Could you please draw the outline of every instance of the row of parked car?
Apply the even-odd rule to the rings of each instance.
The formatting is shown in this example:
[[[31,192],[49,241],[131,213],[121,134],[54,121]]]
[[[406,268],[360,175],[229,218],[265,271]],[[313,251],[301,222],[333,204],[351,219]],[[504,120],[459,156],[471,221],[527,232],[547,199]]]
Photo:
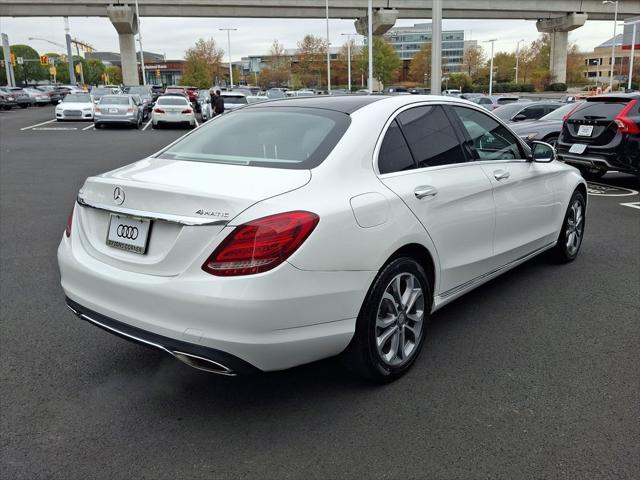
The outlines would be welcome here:
[[[6,86],[0,87],[0,108],[7,110],[18,107],[22,108],[26,108],[34,106],[43,106],[51,104],[56,104],[68,94],[82,92],[81,88],[71,85],[40,85],[42,86],[23,87],[8,87]]]

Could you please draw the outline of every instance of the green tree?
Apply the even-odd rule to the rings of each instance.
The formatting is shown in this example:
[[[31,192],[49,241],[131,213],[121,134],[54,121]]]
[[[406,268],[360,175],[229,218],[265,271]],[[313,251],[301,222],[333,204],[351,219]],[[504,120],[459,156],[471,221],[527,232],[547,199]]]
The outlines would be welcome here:
[[[375,36],[373,43],[373,74],[374,78],[384,85],[392,81],[398,70],[402,65],[402,61],[392,46],[386,40],[381,37]],[[363,46],[359,61],[363,70],[368,70],[368,46]]]
[[[516,58],[514,53],[498,52],[494,57],[494,81],[500,83],[509,82],[513,82],[515,77],[515,68]]]
[[[201,38],[197,41],[195,45],[186,50],[185,57],[184,73],[182,79],[183,85],[191,85],[203,89],[210,88],[214,82],[214,76],[219,70],[222,57],[224,52],[216,46],[216,42],[212,38],[205,40]]]
[[[40,65],[38,52],[28,45],[11,45],[10,50],[16,57],[22,57],[24,61],[23,65],[17,64],[13,67],[16,84],[26,85],[28,82],[48,79],[49,75],[46,67]],[[3,84],[7,83],[5,68],[2,68],[0,74],[0,80]],[[4,59],[4,52],[0,48],[0,58]]]
[[[104,73],[107,78],[105,79],[104,83],[113,85],[117,85],[122,83],[122,72],[120,67],[115,65],[111,65],[106,67]]]
[[[456,74],[448,74],[448,85],[450,89],[459,89],[464,92],[471,91],[472,82],[469,76],[464,73],[460,73]]]
[[[285,85],[288,82],[290,74],[290,61],[286,54],[284,46],[275,39],[269,51],[269,58],[267,62],[268,66],[268,83],[279,86]]]
[[[466,73],[474,82],[478,80],[479,72],[485,62],[486,57],[481,46],[474,45],[464,50],[463,57],[463,67]]]
[[[102,61],[95,59],[88,59],[83,64],[84,78],[86,85],[97,85],[102,83],[102,76],[104,73],[106,68]]]

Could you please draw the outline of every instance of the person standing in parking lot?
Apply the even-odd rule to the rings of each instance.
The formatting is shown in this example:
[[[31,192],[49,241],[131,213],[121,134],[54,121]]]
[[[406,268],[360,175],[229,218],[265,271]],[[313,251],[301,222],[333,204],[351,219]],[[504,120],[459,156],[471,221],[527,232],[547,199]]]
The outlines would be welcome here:
[[[213,116],[216,116],[221,114],[224,113],[225,108],[224,105],[224,100],[222,96],[221,98],[221,91],[216,89],[215,96],[212,100],[213,106]]]

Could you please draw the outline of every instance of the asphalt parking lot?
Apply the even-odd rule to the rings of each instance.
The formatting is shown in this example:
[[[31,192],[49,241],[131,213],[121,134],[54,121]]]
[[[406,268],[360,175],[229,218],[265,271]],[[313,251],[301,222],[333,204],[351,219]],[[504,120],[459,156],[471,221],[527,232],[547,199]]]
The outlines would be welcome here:
[[[60,284],[55,252],[78,189],[87,176],[116,168],[150,154],[184,134],[186,130],[93,129],[89,123],[45,123],[53,117],[53,107],[0,112],[0,173],[1,421],[2,475],[4,479],[237,478],[508,478],[632,479],[640,476],[640,425],[638,419],[640,391],[640,200],[636,178],[614,173],[591,185],[585,238],[579,258],[563,267],[538,257],[435,313],[423,352],[412,370],[399,381],[382,387],[368,385],[343,372],[333,359],[283,372],[231,379],[193,370],[155,351],[123,341],[77,319],[66,308]]]

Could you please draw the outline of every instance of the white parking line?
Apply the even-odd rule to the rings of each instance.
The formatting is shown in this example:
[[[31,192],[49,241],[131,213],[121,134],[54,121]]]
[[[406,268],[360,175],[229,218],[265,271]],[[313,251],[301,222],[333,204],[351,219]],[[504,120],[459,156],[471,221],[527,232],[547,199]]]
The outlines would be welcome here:
[[[77,130],[77,127],[38,127],[36,128],[32,128],[33,131],[56,131],[73,130]]]
[[[628,203],[620,203],[620,205],[629,207],[631,208],[640,209],[640,202],[630,202]]]
[[[22,131],[30,129],[43,125],[48,124],[54,122],[56,122],[56,119],[52,119],[52,120],[47,121],[33,125],[19,129]]]
[[[95,128],[95,124],[92,124],[84,128],[82,128],[83,131]]]
[[[199,123],[198,123],[197,119],[194,119],[196,128],[199,127]]]
[[[149,120],[146,124],[142,129],[142,131],[146,130],[152,122],[152,120]]]

